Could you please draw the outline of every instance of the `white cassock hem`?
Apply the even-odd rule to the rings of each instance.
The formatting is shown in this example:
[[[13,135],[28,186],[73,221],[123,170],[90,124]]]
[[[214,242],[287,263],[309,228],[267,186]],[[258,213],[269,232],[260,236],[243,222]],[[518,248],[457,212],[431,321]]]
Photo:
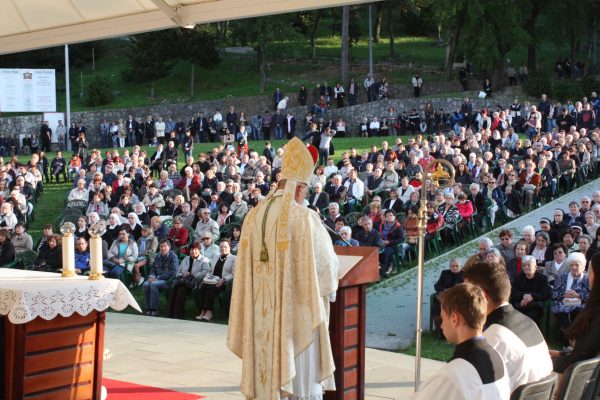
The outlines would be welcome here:
[[[293,380],[293,385],[294,395],[286,398],[290,400],[323,400],[323,385],[318,381],[321,374],[320,361],[320,348],[318,328],[313,330],[313,341],[308,347],[295,358],[296,375]]]

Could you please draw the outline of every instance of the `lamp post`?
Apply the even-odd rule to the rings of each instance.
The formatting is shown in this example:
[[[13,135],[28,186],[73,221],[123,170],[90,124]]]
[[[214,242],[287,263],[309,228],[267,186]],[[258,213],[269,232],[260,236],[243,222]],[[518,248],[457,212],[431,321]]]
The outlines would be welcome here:
[[[418,265],[417,308],[415,365],[415,392],[418,392],[420,385],[421,352],[422,318],[423,284],[424,261],[425,247],[425,238],[427,223],[427,211],[426,207],[427,185],[428,182],[435,181],[441,189],[452,185],[454,181],[454,167],[450,162],[444,159],[434,159],[428,163],[424,169],[424,177],[421,183],[421,192],[420,205],[418,219],[418,232],[419,236],[418,245]],[[434,172],[429,171],[435,166]]]
[[[75,269],[74,250],[74,233],[76,229],[74,224],[70,222],[67,222],[61,226],[60,230],[63,235],[62,240],[62,277],[67,277],[67,278],[76,276]]]
[[[102,250],[102,241],[101,236],[105,233],[105,229],[96,223],[97,224],[92,224],[88,230],[91,236],[90,241],[90,271],[88,279],[91,280],[98,280],[104,278],[103,273]]]

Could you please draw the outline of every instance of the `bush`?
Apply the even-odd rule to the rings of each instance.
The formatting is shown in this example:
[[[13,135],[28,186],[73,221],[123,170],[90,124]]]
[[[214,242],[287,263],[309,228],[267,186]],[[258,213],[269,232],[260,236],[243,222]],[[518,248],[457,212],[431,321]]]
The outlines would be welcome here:
[[[554,83],[552,94],[554,98],[558,100],[563,102],[569,99],[575,101],[580,99],[584,96],[584,92],[580,83],[580,82],[572,80],[562,80]]]
[[[112,100],[112,92],[111,83],[109,79],[99,76],[95,76],[87,86],[85,99],[84,100],[85,105],[91,107],[109,104]]]
[[[594,93],[594,90],[597,94],[600,90],[600,81],[596,80],[594,76],[590,76],[583,78],[581,81],[581,86],[586,96],[590,96],[593,91]]]
[[[539,72],[529,75],[524,84],[523,88],[525,93],[533,97],[539,98],[543,94],[548,94],[552,93],[552,82],[551,77],[547,74],[540,72]]]

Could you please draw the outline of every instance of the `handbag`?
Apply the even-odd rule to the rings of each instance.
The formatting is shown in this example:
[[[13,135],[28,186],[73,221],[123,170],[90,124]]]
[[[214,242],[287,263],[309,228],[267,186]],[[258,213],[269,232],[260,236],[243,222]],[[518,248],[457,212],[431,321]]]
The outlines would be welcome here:
[[[191,275],[177,277],[176,286],[184,286],[190,289],[192,289],[196,288],[196,280],[194,276],[190,274]]]

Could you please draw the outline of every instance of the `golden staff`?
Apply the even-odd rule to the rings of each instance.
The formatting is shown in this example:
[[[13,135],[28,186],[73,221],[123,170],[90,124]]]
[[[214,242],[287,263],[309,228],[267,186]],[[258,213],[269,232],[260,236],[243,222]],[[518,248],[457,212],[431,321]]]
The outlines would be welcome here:
[[[423,281],[424,264],[425,244],[425,238],[427,222],[426,198],[427,194],[427,182],[435,181],[441,189],[451,186],[454,182],[454,178],[455,174],[453,165],[448,161],[444,159],[434,159],[425,166],[423,175],[421,189],[420,207],[418,217],[418,232],[419,236],[418,245],[418,267],[417,308],[416,334],[415,371],[415,392],[418,392],[420,384],[421,351],[422,319]],[[429,171],[435,166],[434,172]]]

